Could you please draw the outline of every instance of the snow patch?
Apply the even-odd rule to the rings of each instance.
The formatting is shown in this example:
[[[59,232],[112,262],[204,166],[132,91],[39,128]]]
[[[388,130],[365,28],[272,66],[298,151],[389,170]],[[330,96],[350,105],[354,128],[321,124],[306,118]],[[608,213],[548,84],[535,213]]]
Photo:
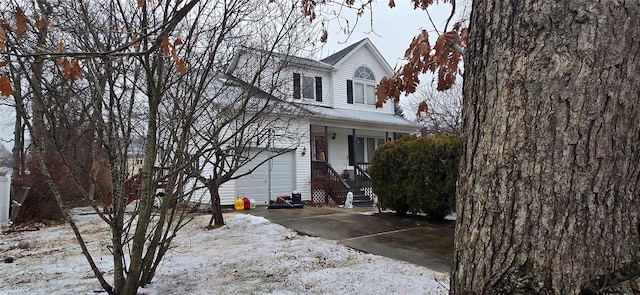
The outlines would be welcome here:
[[[246,214],[229,213],[225,215],[226,226],[212,230],[204,229],[211,216],[206,215],[198,216],[179,233],[152,283],[138,291],[149,295],[162,294],[391,294],[448,294],[448,274],[436,272],[424,267],[375,255],[362,253],[341,245],[334,241],[299,235],[295,231],[270,223],[267,219]],[[42,229],[38,231],[28,231],[5,235],[0,243],[0,258],[13,257],[15,263],[4,263],[0,280],[5,282],[4,288],[14,294],[45,294],[49,293],[88,294],[101,290],[77,244],[74,235],[68,226],[62,225]],[[76,214],[74,219],[82,231],[97,264],[107,275],[107,280],[111,280],[113,265],[108,249],[110,239],[108,226],[96,215]],[[29,248],[23,249],[16,246],[21,241],[29,241]]]

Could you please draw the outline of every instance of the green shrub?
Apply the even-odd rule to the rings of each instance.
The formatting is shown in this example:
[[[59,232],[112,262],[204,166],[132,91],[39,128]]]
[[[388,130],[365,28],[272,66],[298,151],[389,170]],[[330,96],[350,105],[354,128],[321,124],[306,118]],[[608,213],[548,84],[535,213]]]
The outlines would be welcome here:
[[[441,219],[455,209],[455,192],[460,149],[460,138],[455,136],[437,136],[419,137],[411,136],[395,141],[387,143],[375,151],[371,161],[369,172],[372,179],[372,185],[381,206],[392,209],[399,214],[422,212],[435,219]]]
[[[409,172],[407,179],[407,188],[408,192],[412,197],[410,198],[419,204],[420,211],[427,214],[434,219],[441,219],[455,209],[455,192],[460,150],[460,141],[459,137],[453,136],[430,136],[426,137],[422,137],[412,141],[410,154],[408,158]]]
[[[404,138],[391,142],[386,143],[380,147],[374,152],[368,172],[372,179],[372,186],[373,190],[378,197],[378,201],[380,206],[394,210],[398,214],[402,215],[411,210],[410,209],[407,192],[404,188],[404,182],[408,172],[405,164],[409,153],[409,143],[416,137],[404,137]]]

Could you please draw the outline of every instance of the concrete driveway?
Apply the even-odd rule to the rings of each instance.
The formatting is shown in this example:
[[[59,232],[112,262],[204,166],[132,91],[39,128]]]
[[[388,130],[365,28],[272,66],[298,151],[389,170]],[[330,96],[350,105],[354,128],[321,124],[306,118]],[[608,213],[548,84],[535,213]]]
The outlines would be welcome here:
[[[272,223],[279,224],[303,234],[337,241],[346,246],[365,252],[405,261],[426,267],[441,272],[449,272],[453,254],[453,229],[451,223],[432,223],[423,217],[417,216],[400,217],[390,214],[378,214],[375,207],[349,209],[328,207],[315,207],[308,205],[301,209],[267,209],[261,207],[242,212],[269,219]]]

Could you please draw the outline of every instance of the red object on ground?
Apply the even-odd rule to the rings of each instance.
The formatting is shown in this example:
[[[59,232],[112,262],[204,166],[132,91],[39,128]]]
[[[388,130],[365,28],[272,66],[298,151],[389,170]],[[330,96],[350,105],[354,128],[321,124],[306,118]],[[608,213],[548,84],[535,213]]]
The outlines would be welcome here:
[[[289,196],[287,195],[280,195],[282,196],[278,196],[276,200],[276,203],[283,203],[289,200]]]
[[[243,198],[244,206],[244,210],[246,210],[250,209],[250,200],[246,197]]]

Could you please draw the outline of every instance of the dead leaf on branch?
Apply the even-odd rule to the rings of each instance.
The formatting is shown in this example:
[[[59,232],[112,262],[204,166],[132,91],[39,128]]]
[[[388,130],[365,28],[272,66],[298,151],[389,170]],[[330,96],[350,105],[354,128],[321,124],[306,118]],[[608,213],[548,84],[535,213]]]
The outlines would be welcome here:
[[[381,107],[385,101],[392,98],[397,104],[401,93],[409,94],[415,92],[420,81],[419,76],[428,72],[437,73],[438,81],[437,90],[443,91],[451,88],[455,82],[458,72],[458,66],[462,58],[462,54],[452,45],[463,46],[465,39],[459,35],[457,31],[451,31],[439,36],[435,43],[435,47],[431,48],[429,39],[429,35],[424,29],[418,36],[414,37],[405,53],[406,64],[396,71],[392,77],[384,77],[376,90],[377,101],[376,106]],[[424,112],[428,110],[425,105]],[[465,28],[460,31],[466,32]]]
[[[186,63],[184,59],[179,59],[176,63],[177,70],[180,74],[184,75],[187,71],[188,69],[186,65]]]
[[[0,26],[0,50],[6,50],[6,42],[8,39],[4,27]]]
[[[320,38],[320,40],[322,43],[326,43],[328,39],[328,32],[326,28],[325,29],[324,25],[323,23],[322,34]]]
[[[3,96],[8,97],[12,95],[12,91],[11,82],[8,76],[3,75],[1,76],[0,77],[0,96]]]
[[[168,37],[166,37],[162,40],[161,45],[161,52],[164,54],[168,54],[170,53],[170,49],[171,45],[168,40]]]
[[[26,36],[27,30],[27,26],[29,22],[27,18],[24,14],[24,13],[20,7],[16,7],[15,15],[16,21],[16,31],[15,31],[19,38],[25,38]]]
[[[183,43],[181,39],[177,38],[172,42],[170,42],[168,36],[162,40],[161,45],[161,52],[166,55],[171,53],[171,59],[175,62],[177,70],[182,75],[186,73],[188,69],[187,65],[185,60],[178,57],[177,50],[177,46]]]
[[[57,58],[56,63],[61,67],[63,77],[74,81],[83,79],[83,73],[78,60],[74,58]]]
[[[460,43],[460,37],[457,31],[450,31],[443,34],[447,42],[447,45],[451,46],[454,45],[459,45]]]
[[[429,109],[427,104],[426,101],[422,101],[418,106],[417,112],[416,115],[419,119],[421,117],[424,112],[425,115],[428,111],[428,109]]]
[[[37,12],[34,15],[34,19],[35,21],[34,26],[37,30],[41,30],[43,27],[47,26],[47,23],[51,28],[51,24],[49,24],[48,20],[46,15],[45,14],[42,18]]]

